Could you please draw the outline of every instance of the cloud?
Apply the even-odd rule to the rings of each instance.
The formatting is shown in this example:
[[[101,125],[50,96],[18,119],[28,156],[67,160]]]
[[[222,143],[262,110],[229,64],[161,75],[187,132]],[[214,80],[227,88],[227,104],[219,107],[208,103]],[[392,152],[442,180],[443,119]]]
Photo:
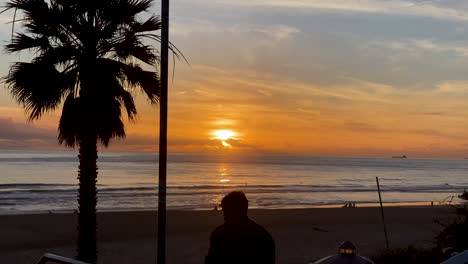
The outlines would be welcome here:
[[[175,21],[171,27],[171,34],[186,37],[193,34],[208,33],[219,33],[230,34],[235,36],[250,35],[255,36],[256,39],[261,38],[266,38],[275,41],[282,41],[290,38],[294,35],[301,32],[301,30],[295,27],[281,24],[265,25],[260,25],[244,23],[228,24],[226,22],[215,23],[214,21],[198,19],[197,18],[184,21]]]
[[[227,30],[218,24],[208,20],[196,19],[192,19],[185,21],[180,21],[176,20],[171,24],[170,33],[173,35],[183,36],[186,37],[192,34],[205,33],[219,33]]]
[[[280,41],[288,39],[292,37],[292,36],[301,32],[301,30],[295,27],[284,25],[272,25],[268,26],[250,25],[237,25],[232,28],[232,32],[239,33],[246,33],[258,35],[258,34],[262,35],[267,38],[276,41]]]
[[[258,89],[257,92],[265,96],[270,97],[272,96],[272,93],[270,91],[263,89]]]
[[[413,114],[419,115],[430,116],[450,116],[450,113],[444,112],[417,112]]]
[[[202,86],[203,88],[192,89],[199,99],[217,100],[219,103],[226,102],[236,103],[238,98],[239,102],[247,103],[251,101],[260,101],[265,105],[269,105],[270,101],[273,107],[279,101],[283,101],[292,97],[294,101],[306,98],[325,97],[351,101],[366,101],[392,104],[395,102],[389,97],[398,93],[398,89],[388,85],[351,78],[341,77],[345,80],[344,84],[339,85],[335,84],[325,85],[320,85],[292,80],[276,76],[264,75],[254,71],[233,70],[227,71],[221,69],[203,65],[193,65],[193,70],[199,76],[210,76],[197,81],[203,84],[194,86]],[[217,87],[226,86],[235,88],[236,93],[230,93],[228,98],[224,92]]]
[[[252,150],[258,149],[255,145],[246,143],[241,139],[229,139],[224,141],[232,146],[228,148],[223,147],[222,141],[218,139],[200,138],[183,138],[176,135],[173,137],[169,137],[168,142],[168,148],[169,152],[197,152],[206,151],[210,152],[229,151],[237,152],[241,151]],[[111,143],[109,149],[113,151],[132,151],[155,152],[159,151],[159,140],[157,136],[148,136],[136,134],[130,134],[124,139],[114,139]]]
[[[382,134],[385,135],[415,135],[421,137],[439,138],[453,140],[466,140],[466,135],[453,132],[454,131],[449,132],[442,130],[438,130],[430,128],[418,128],[396,127],[383,127],[369,123],[365,122],[353,121],[348,121],[343,124],[344,129],[359,133],[371,134],[373,138]]]
[[[392,15],[411,16],[426,17],[445,20],[464,21],[468,21],[468,13],[466,9],[444,6],[438,1],[423,1],[425,2],[396,0],[389,1],[381,0],[291,0],[286,1],[282,0],[240,0],[236,1],[224,0],[198,0],[206,4],[223,6],[256,7],[286,8],[299,9],[302,11],[312,10],[310,11],[322,11],[335,12],[381,14]]]
[[[29,123],[16,122],[11,118],[4,118],[0,117],[0,149],[31,149],[35,150],[54,149],[67,149],[67,147],[60,145],[57,140],[58,133],[56,129],[52,129],[46,128]],[[157,151],[158,142],[157,138],[149,136],[131,134],[125,139],[115,139],[111,140],[109,149],[115,151]],[[100,150],[104,150],[103,146]]]
[[[444,82],[438,85],[438,91],[442,93],[467,93],[468,91],[468,81],[446,81],[448,82]]]
[[[171,152],[198,152],[202,151],[213,152],[240,152],[253,150],[257,150],[256,146],[252,144],[249,144],[240,139],[229,139],[225,140],[213,139],[188,139],[180,138],[178,139],[173,139],[168,142],[168,147]],[[224,141],[227,145],[223,144]]]
[[[53,148],[58,146],[57,137],[57,132],[52,130],[37,127],[31,124],[14,122],[12,118],[0,118],[0,148],[27,149],[34,149]]]
[[[240,150],[256,150],[257,148],[256,146],[252,144],[248,144],[242,141],[243,140],[235,139],[231,139],[233,138],[226,140],[226,142],[234,148]]]
[[[360,133],[388,133],[392,131],[389,129],[380,128],[374,125],[368,123],[362,122],[352,121],[348,121],[344,123],[344,129],[350,130],[353,131]]]
[[[454,53],[460,56],[468,57],[468,43],[464,42],[436,42],[430,39],[410,39],[406,40],[401,40],[397,41],[387,40],[383,41],[381,40],[375,41],[371,41],[366,44],[366,48],[373,47],[380,48],[384,48],[405,53],[405,55],[416,56],[422,56],[423,52],[442,53],[448,53],[446,52]]]

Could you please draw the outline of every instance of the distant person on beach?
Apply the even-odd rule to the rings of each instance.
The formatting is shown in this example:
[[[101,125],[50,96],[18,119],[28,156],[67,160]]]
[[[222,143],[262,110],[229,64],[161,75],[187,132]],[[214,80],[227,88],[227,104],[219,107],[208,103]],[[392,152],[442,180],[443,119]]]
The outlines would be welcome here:
[[[248,205],[248,201],[244,193],[240,191],[234,191],[225,196],[221,201],[221,205],[224,215],[225,223],[216,228],[211,235],[209,252],[206,258],[205,264],[271,264],[275,264],[275,245],[272,237],[263,227],[256,223],[247,216]]]

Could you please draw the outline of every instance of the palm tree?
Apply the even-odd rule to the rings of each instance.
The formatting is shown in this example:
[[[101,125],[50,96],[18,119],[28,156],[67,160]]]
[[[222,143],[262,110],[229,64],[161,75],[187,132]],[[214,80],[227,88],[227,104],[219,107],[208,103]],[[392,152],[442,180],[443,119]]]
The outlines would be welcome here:
[[[24,107],[30,121],[37,120],[44,114],[62,107],[62,113],[58,127],[58,141],[66,146],[79,148],[78,189],[78,220],[77,259],[94,264],[97,260],[96,224],[98,142],[106,148],[113,137],[125,138],[124,124],[121,114],[122,107],[126,110],[127,117],[132,122],[138,113],[131,93],[132,89],[141,89],[153,105],[158,102],[160,91],[159,77],[156,72],[143,70],[139,63],[157,67],[159,58],[155,50],[143,42],[145,38],[160,41],[159,36],[154,34],[161,26],[158,16],[148,16],[144,20],[138,15],[149,10],[152,0],[10,0],[6,5],[6,10],[15,10],[14,22],[22,24],[22,30],[16,32],[6,49],[9,54],[29,50],[34,55],[30,62],[17,62],[12,65],[8,74],[4,77],[7,87],[16,101]],[[15,17],[18,10],[23,17]]]

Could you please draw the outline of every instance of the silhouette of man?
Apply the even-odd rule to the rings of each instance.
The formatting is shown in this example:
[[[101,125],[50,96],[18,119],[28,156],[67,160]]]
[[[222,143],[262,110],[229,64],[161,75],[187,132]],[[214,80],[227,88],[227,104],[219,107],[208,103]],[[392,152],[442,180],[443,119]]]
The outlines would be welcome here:
[[[275,245],[272,237],[263,227],[256,223],[247,216],[248,201],[244,193],[240,191],[234,191],[225,196],[220,203],[223,210],[225,223],[216,228],[211,235],[209,252],[206,258],[205,264],[275,264]]]

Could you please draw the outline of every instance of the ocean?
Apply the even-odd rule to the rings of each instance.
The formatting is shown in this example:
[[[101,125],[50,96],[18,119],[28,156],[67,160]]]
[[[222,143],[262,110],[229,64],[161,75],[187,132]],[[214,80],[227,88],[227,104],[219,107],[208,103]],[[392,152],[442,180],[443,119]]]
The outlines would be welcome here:
[[[322,206],[340,206],[349,202],[355,202],[358,206],[378,203],[378,198],[375,177],[379,177],[384,203],[403,204],[435,201],[435,204],[449,201],[468,187],[468,160],[453,160],[419,159],[319,157],[280,155],[241,155],[215,154],[170,154],[168,164],[168,210],[211,210],[218,204],[223,196],[233,190],[242,190],[248,196],[250,207],[275,209],[284,208],[302,208]],[[78,161],[76,151],[10,151],[2,150],[0,154],[0,214],[8,214],[55,211],[72,211],[77,208],[77,173]],[[100,152],[98,162],[99,169],[98,184],[98,211],[143,210],[157,210],[157,196],[158,158],[157,154],[135,153]]]

